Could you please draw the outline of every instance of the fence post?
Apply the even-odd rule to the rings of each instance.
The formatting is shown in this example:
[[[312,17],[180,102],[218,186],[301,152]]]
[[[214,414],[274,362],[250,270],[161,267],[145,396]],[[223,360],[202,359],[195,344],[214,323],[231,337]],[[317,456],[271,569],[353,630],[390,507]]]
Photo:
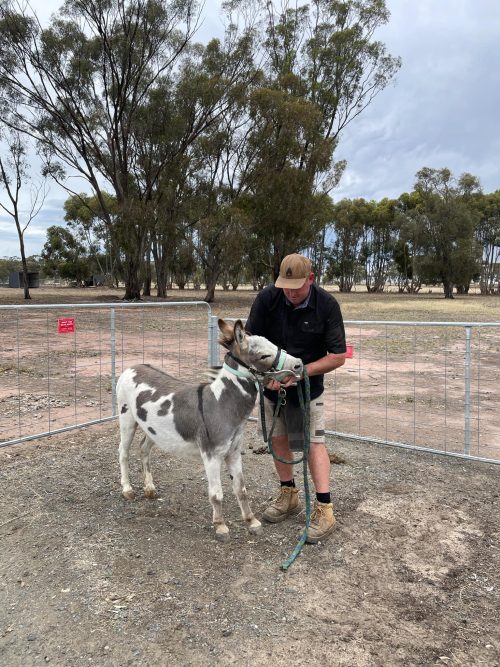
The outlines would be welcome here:
[[[464,387],[464,455],[470,455],[471,437],[471,363],[471,326],[465,326],[465,334]]]
[[[116,350],[115,327],[115,308],[111,306],[111,319],[110,323],[111,331],[111,380],[112,402],[112,415],[116,417],[117,411],[116,382]]]
[[[218,361],[217,336],[217,317],[209,313],[208,320],[208,363],[209,367],[216,366]]]

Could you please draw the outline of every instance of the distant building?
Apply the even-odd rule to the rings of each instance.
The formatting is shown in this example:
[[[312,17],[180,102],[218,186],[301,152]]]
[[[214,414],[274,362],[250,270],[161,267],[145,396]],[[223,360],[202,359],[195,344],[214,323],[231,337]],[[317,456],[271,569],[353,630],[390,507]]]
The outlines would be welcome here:
[[[9,287],[16,288],[24,288],[23,272],[11,271],[9,274]],[[38,270],[33,272],[28,272],[28,288],[38,288],[40,285],[39,274]]]

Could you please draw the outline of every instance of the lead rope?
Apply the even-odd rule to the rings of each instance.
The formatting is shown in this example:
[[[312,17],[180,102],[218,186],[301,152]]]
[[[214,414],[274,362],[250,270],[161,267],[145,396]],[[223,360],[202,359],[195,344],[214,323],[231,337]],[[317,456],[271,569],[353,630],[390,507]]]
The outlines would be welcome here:
[[[288,460],[280,458],[274,451],[272,445],[272,435],[281,406],[286,404],[286,390],[282,388],[279,392],[277,404],[274,412],[272,425],[268,436],[265,421],[263,387],[261,382],[259,384],[262,430],[264,439],[267,443],[269,453],[271,453],[274,459],[283,463],[295,465],[302,462],[303,466],[303,478],[305,498],[305,509],[306,515],[305,528],[297,544],[288,558],[280,566],[282,570],[286,571],[293,563],[301,551],[306,541],[311,519],[311,508],[310,493],[308,477],[308,458],[310,446],[310,388],[309,377],[306,368],[304,367],[303,375],[304,383],[304,393],[300,384],[297,387],[300,405],[303,415],[304,432],[303,445],[303,452],[301,457],[297,459]]]

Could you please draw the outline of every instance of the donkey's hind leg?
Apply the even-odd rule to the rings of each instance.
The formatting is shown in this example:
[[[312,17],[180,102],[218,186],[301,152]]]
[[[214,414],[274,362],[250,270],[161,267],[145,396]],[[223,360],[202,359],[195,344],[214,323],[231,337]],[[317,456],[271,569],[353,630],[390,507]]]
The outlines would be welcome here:
[[[119,418],[120,422],[120,430],[121,438],[119,448],[119,459],[121,474],[122,495],[128,500],[133,500],[135,496],[134,490],[130,483],[128,459],[129,459],[129,451],[137,426],[136,422],[130,413],[122,410]]]
[[[233,491],[238,501],[241,511],[243,520],[245,521],[250,533],[255,534],[262,532],[262,526],[251,510],[247,492],[244,481],[242,469],[241,452],[238,446],[226,455],[225,460],[228,470],[232,480]]]
[[[151,450],[154,444],[154,442],[146,435],[144,435],[140,444],[141,458],[144,475],[144,493],[145,497],[153,499],[157,497],[156,489],[153,481],[150,464],[150,458]]]

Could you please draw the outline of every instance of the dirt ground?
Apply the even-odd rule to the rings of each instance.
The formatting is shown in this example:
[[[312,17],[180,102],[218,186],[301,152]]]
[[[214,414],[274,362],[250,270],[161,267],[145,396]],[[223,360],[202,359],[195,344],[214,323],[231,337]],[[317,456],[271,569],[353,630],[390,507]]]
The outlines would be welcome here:
[[[158,452],[152,455],[159,499],[127,502],[120,496],[116,425],[105,425],[0,450],[0,664],[11,667],[48,664],[73,667],[119,665],[246,666],[325,665],[354,667],[500,664],[499,601],[500,572],[499,467],[368,444],[329,441],[329,450],[346,461],[333,467],[332,477],[338,528],[324,544],[306,547],[287,573],[279,565],[292,552],[303,515],[279,525],[266,525],[261,536],[250,536],[243,526],[226,475],[224,479],[225,508],[232,539],[221,545],[214,537],[202,463],[175,459]],[[244,447],[244,470],[254,510],[259,515],[276,486],[269,454],[255,454],[261,443],[254,423],[248,423]],[[137,447],[131,465],[132,482],[141,485]]]

